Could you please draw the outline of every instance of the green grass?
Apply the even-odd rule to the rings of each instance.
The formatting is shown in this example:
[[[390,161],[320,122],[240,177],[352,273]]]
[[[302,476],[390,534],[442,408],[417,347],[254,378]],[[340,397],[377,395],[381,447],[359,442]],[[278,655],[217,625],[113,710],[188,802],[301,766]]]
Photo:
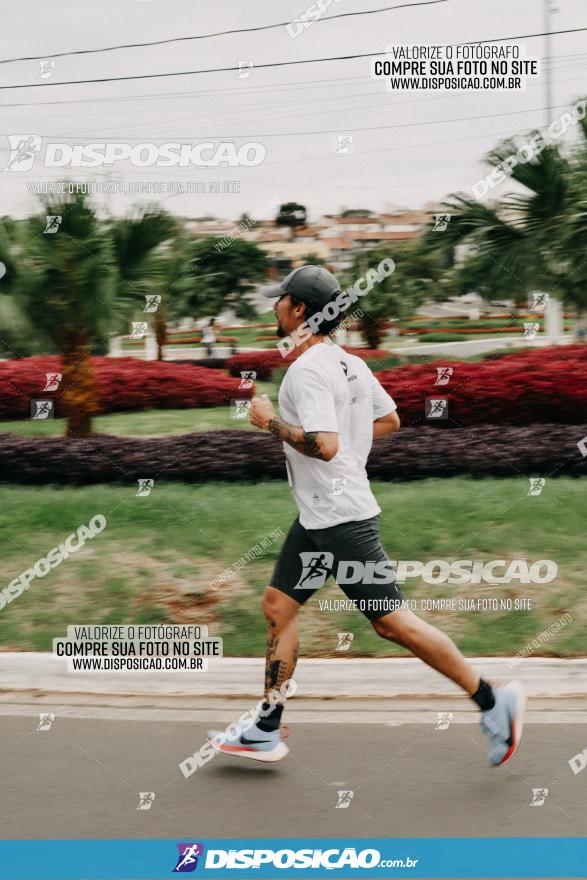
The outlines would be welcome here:
[[[497,338],[496,334],[489,332],[483,333],[467,334],[455,332],[438,332],[423,334],[417,337],[417,343],[414,340],[413,344],[425,343],[455,342],[474,341],[483,339]],[[508,339],[521,339],[523,328],[517,333],[503,333],[499,334],[499,338]]]
[[[283,538],[271,544],[264,555],[235,570],[234,564],[275,528],[286,532],[297,513],[286,483],[186,485],[156,481],[149,497],[136,497],[136,486],[96,486],[75,488],[3,486],[0,519],[4,546],[3,587],[98,512],[105,515],[108,523],[104,531],[0,611],[0,647],[6,650],[49,650],[52,638],[63,635],[68,624],[134,623],[175,621],[207,624],[224,639],[225,652],[230,655],[262,655],[266,636],[259,603]],[[584,573],[587,566],[587,546],[578,537],[587,518],[587,498],[582,481],[565,478],[548,480],[541,497],[527,497],[528,479],[452,479],[400,484],[372,483],[382,509],[381,532],[384,545],[392,558],[417,560],[448,559],[554,559],[560,571],[549,585],[428,586],[413,578],[404,589],[405,598],[491,597],[532,598],[533,610],[513,612],[429,612],[421,615],[442,628],[469,654],[515,653],[567,611],[574,620],[541,650],[547,654],[584,654],[587,632],[587,608],[584,598]],[[376,638],[360,613],[320,611],[318,599],[341,597],[339,589],[330,581],[301,613],[301,651],[305,656],[334,654],[338,631],[353,631],[355,638],[350,654],[403,655],[402,649]],[[231,565],[235,572],[219,590],[211,591],[208,583]]]
[[[237,348],[262,348],[271,347],[276,342],[258,342],[257,337],[263,335],[275,335],[275,315],[272,311],[257,317],[253,324],[271,324],[271,326],[264,328],[245,325],[237,328],[219,329],[216,334],[221,337],[231,337],[235,339]],[[183,348],[205,348],[205,345],[199,342],[187,342],[173,341],[173,333],[170,337],[172,341],[166,346],[177,351]],[[125,353],[140,352],[144,351],[144,341],[139,344],[123,341],[122,345]],[[183,331],[178,337],[188,337],[193,336],[194,332]],[[218,347],[225,347],[225,343],[219,342]]]
[[[234,343],[239,353],[243,348],[264,349],[274,347],[276,340],[260,341],[256,340],[256,332],[251,331],[239,335],[231,333],[230,335],[237,337],[237,341]],[[206,345],[199,342],[191,343],[171,343],[165,346],[179,353],[181,350],[198,349],[205,349]],[[142,353],[145,349],[142,347],[137,347],[129,344],[123,343],[122,347],[124,355]],[[224,349],[229,347],[230,343],[217,342],[214,347]]]
[[[465,329],[493,329],[505,327],[518,326],[522,327],[524,322],[532,321],[538,323],[542,326],[544,322],[544,317],[537,315],[531,318],[526,315],[524,316],[514,316],[506,318],[493,318],[474,320],[465,317],[459,318],[446,318],[441,316],[437,318],[425,321],[415,320],[411,320],[400,323],[400,326],[413,329],[415,328],[423,330],[433,330],[439,327],[453,327]]]
[[[236,420],[231,417],[231,409],[227,406],[192,409],[151,410],[139,412],[110,414],[96,417],[93,421],[94,433],[124,436],[155,436],[176,435],[216,429],[253,429],[247,420]],[[0,432],[9,432],[26,436],[63,436],[65,431],[65,422],[62,418],[45,421],[16,421],[0,422]]]
[[[155,436],[176,435],[218,429],[236,429],[255,430],[247,420],[236,420],[231,417],[231,410],[229,406],[189,409],[158,409],[134,412],[112,414],[95,417],[93,421],[94,433],[110,434],[120,436]],[[65,432],[65,420],[61,419],[42,421],[28,420],[0,421],[0,433],[8,432],[26,436],[63,436]],[[257,394],[267,393],[276,405],[277,399],[278,385],[272,382],[257,381]]]

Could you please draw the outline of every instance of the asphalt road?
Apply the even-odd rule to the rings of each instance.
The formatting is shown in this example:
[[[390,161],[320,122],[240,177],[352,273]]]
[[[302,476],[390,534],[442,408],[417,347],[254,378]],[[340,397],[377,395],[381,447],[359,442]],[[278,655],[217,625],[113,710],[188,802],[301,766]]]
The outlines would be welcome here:
[[[496,770],[485,766],[486,741],[476,724],[453,724],[445,731],[426,725],[292,723],[289,756],[277,765],[260,765],[220,754],[186,780],[177,765],[204,743],[206,724],[181,722],[56,718],[49,730],[37,731],[38,717],[0,715],[0,787],[4,804],[0,835],[3,839],[205,837],[321,837],[584,836],[587,832],[585,813],[587,770],[574,776],[567,761],[587,745],[583,724],[527,724],[522,748],[509,764]],[[138,810],[139,792],[156,793],[149,810]],[[335,807],[340,790],[355,792],[348,808]],[[549,789],[543,804],[531,806],[533,789]]]

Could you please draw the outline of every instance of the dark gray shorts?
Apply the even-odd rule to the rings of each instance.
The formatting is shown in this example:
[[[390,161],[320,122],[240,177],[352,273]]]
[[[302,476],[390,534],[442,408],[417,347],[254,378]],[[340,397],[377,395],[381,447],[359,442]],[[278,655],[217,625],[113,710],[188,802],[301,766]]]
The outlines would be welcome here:
[[[391,564],[381,544],[379,536],[379,516],[365,520],[349,522],[323,529],[305,529],[296,518],[288,532],[275,567],[270,584],[302,605],[333,575],[347,598],[354,600],[356,608],[372,621],[397,609],[403,600],[390,568]]]

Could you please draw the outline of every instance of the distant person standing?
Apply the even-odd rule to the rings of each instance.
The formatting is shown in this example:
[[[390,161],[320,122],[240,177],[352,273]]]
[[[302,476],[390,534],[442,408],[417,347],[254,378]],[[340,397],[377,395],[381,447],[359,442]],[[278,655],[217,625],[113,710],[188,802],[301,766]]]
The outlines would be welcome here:
[[[202,335],[202,343],[206,345],[206,352],[208,357],[211,357],[213,353],[213,346],[216,341],[215,326],[215,319],[211,318],[208,324],[204,327]]]

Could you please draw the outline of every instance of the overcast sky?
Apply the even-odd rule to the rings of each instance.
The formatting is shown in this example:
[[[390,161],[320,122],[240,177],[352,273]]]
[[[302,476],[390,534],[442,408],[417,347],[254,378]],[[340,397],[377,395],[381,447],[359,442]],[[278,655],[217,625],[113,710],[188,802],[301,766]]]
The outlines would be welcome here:
[[[329,15],[395,5],[402,0],[342,0],[332,3],[323,19],[292,40],[285,28],[60,58],[50,79],[39,79],[39,60],[0,64],[0,86],[32,84],[36,87],[0,89],[0,168],[9,156],[7,135],[29,133],[57,142],[195,142],[209,140],[259,141],[267,147],[265,162],[253,168],[211,169],[115,168],[110,175],[126,181],[240,180],[240,194],[214,193],[157,197],[168,210],[190,217],[210,214],[231,220],[244,211],[257,213],[268,201],[298,200],[308,207],[311,219],[343,207],[418,207],[458,190],[467,190],[483,173],[482,156],[503,136],[545,124],[545,80],[534,81],[521,93],[387,93],[382,83],[371,79],[369,58],[253,70],[245,80],[230,72],[75,85],[53,85],[59,81],[140,75],[232,66],[250,60],[257,64],[382,51],[387,43],[454,43],[543,32],[543,0],[449,0],[439,4],[327,21]],[[0,59],[35,55],[51,58],[54,53],[181,37],[288,21],[300,15],[308,5],[302,0],[216,0],[207,3],[172,0],[104,0],[98,5],[62,0],[42,4],[35,0],[19,0],[4,11]],[[586,32],[551,37],[553,106],[558,109],[587,93]],[[36,210],[37,199],[27,192],[27,182],[55,179],[63,174],[36,167],[30,172],[0,172],[0,214],[23,216]],[[558,9],[551,17],[552,31],[587,26],[586,0],[554,0]],[[141,198],[115,195],[96,199],[115,213],[122,213]],[[353,153],[335,155],[333,139],[352,130]],[[543,56],[545,44],[543,38],[527,40],[527,54]],[[105,168],[75,174],[80,179],[104,179]],[[447,121],[470,116],[487,118]]]

